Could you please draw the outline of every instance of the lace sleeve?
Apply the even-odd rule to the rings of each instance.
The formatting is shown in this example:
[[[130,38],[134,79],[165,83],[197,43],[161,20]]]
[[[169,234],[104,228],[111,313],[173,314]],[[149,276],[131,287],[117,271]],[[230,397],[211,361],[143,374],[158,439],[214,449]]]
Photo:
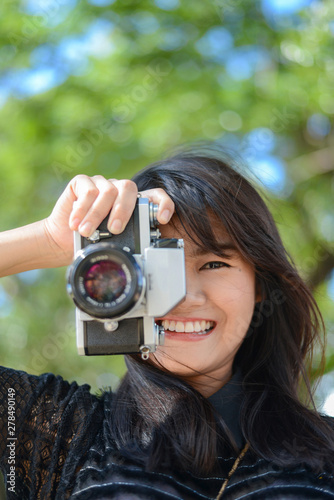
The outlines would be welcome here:
[[[27,373],[6,368],[0,368],[0,459],[1,469],[7,479],[8,498],[31,499],[35,500],[48,498],[63,499],[69,497],[76,474],[86,453],[94,439],[101,425],[103,414],[101,402],[97,397],[90,394],[88,385],[79,386],[75,383],[65,382],[61,377],[48,374],[37,376],[28,375]]]

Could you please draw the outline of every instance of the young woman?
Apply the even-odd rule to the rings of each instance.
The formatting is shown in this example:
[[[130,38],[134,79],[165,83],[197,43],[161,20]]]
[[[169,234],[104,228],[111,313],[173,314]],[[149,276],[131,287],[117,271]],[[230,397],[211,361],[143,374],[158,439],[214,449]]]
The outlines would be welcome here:
[[[144,362],[139,355],[125,356],[128,370],[116,394],[105,392],[99,397],[90,394],[89,387],[70,384],[51,374],[34,376],[6,368],[1,369],[0,400],[1,427],[0,450],[2,469],[6,475],[9,498],[30,499],[215,499],[334,499],[334,438],[332,420],[318,414],[313,405],[308,375],[313,345],[319,338],[323,325],[316,303],[286,253],[271,215],[261,197],[243,176],[218,156],[184,153],[155,164],[135,175],[133,181],[77,176],[70,182],[48,218],[26,227],[3,233],[0,240],[0,267],[3,275],[40,267],[54,267],[70,264],[72,257],[72,230],[89,237],[110,211],[108,227],[116,235],[123,230],[134,208],[138,192],[159,205],[158,218],[163,237],[182,237],[185,242],[187,291],[186,299],[164,317],[155,320],[165,328],[165,343]],[[16,441],[11,440],[9,410],[15,395]]]

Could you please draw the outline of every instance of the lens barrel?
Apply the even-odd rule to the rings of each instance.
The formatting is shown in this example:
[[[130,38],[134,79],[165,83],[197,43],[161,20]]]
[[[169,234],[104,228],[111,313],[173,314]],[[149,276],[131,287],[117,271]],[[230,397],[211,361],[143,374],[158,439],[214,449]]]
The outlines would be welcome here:
[[[99,243],[88,246],[84,249],[69,268],[68,279],[68,291],[76,304],[81,310],[92,316],[100,318],[112,318],[121,316],[133,308],[140,299],[144,284],[144,279],[140,267],[130,252],[109,243]]]

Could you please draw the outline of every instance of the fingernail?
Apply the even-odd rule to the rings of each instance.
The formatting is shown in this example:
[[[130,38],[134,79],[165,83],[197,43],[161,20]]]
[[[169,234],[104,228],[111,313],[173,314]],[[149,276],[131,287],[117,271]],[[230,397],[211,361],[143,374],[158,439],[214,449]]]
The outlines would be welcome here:
[[[163,211],[160,217],[160,221],[163,223],[167,223],[169,221],[170,217],[170,211],[166,209],[166,210]]]
[[[112,232],[114,234],[119,234],[122,230],[122,225],[123,227],[121,220],[117,219],[113,221],[110,228],[110,232]]]
[[[91,236],[91,235],[93,231],[93,227],[91,223],[87,222],[80,226],[79,225],[79,230],[81,235],[87,237]]]

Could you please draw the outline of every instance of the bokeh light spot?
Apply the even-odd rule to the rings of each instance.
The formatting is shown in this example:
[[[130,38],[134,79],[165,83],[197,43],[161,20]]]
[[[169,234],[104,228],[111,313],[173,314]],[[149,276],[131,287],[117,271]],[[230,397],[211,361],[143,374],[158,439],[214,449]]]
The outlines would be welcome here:
[[[330,121],[328,117],[320,113],[316,113],[309,117],[307,124],[307,129],[310,135],[316,138],[323,137],[327,136],[331,130],[331,126]]]
[[[239,114],[235,112],[230,110],[226,110],[219,115],[219,122],[223,128],[229,131],[234,131],[239,130],[242,126],[242,120]]]
[[[165,10],[167,11],[176,9],[179,5],[179,0],[154,0],[154,2],[156,5],[158,7],[163,10]]]

